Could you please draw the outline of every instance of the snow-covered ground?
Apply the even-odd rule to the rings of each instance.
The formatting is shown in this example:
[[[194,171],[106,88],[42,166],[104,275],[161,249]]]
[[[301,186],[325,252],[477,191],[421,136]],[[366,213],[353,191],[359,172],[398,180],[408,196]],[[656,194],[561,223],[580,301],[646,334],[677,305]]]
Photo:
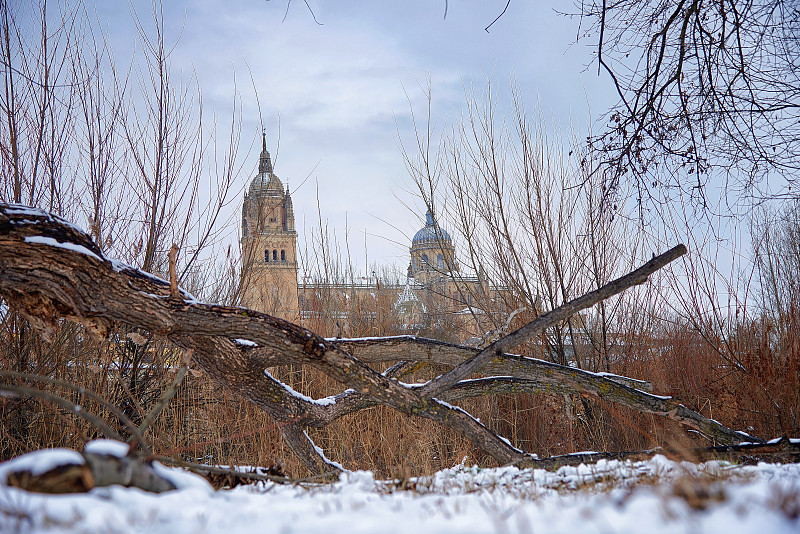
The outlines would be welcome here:
[[[201,478],[170,469],[180,489],[158,495],[121,487],[97,488],[87,494],[47,495],[30,493],[5,486],[6,474],[12,469],[44,471],[78,453],[44,451],[0,465],[0,532],[221,533],[404,533],[629,533],[799,533],[800,525],[800,464],[737,466],[721,462],[701,464],[677,463],[660,456],[645,462],[602,461],[588,466],[564,467],[556,471],[508,468],[484,469],[459,465],[428,477],[399,483],[375,480],[371,472],[346,472],[338,482],[325,485],[286,486],[269,483],[214,491]]]

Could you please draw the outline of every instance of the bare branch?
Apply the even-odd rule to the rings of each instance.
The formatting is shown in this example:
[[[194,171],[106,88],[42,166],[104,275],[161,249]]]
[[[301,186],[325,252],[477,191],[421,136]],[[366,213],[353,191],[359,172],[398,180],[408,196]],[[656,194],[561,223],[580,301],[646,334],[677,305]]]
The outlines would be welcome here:
[[[512,333],[491,344],[474,357],[442,375],[423,387],[422,394],[426,396],[435,396],[479,370],[492,358],[535,336],[550,326],[566,319],[578,312],[619,293],[632,286],[644,283],[649,275],[686,253],[686,246],[678,245],[668,251],[652,259],[640,268],[613,281],[598,289],[571,301],[541,316]]]

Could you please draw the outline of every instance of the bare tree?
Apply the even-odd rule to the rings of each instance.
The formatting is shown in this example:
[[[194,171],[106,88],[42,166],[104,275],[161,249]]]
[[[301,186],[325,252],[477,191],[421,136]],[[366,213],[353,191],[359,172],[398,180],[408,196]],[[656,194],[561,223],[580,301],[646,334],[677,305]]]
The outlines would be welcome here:
[[[0,2],[0,61],[2,66],[3,88],[0,92],[0,131],[3,141],[0,145],[3,180],[0,198],[33,205],[43,204],[58,212],[65,213],[71,181],[64,178],[67,146],[71,136],[71,124],[74,113],[72,106],[77,90],[70,77],[71,59],[75,56],[78,37],[74,27],[75,19],[73,10],[62,10],[54,15],[45,0],[27,9],[21,6],[10,6],[8,2]]]
[[[116,66],[104,34],[96,35],[94,28],[90,24],[86,29],[86,45],[72,57],[73,82],[78,89],[76,97],[77,109],[73,144],[77,149],[75,169],[78,180],[85,180],[85,186],[78,196],[94,239],[103,250],[108,250],[120,239],[124,221],[130,217],[126,211],[124,175],[126,157],[122,149],[121,123],[123,115],[123,103],[127,94],[125,83],[118,80]]]
[[[405,414],[433,420],[461,434],[499,463],[536,464],[537,459],[510,445],[463,410],[449,403],[467,397],[499,392],[519,392],[543,389],[560,394],[568,392],[592,395],[681,422],[723,442],[759,439],[735,432],[667,398],[650,395],[617,379],[506,353],[544,329],[633,285],[644,283],[649,275],[687,251],[681,244],[655,258],[630,273],[548,312],[480,350],[412,337],[330,341],[291,323],[253,311],[189,301],[187,293],[173,290],[168,283],[107,259],[87,235],[59,218],[41,211],[0,204],[0,293],[47,336],[52,335],[58,318],[64,315],[79,322],[94,336],[106,336],[115,323],[129,324],[162,335],[180,347],[192,351],[195,362],[221,384],[249,400],[274,418],[286,443],[313,473],[342,469],[328,459],[310,439],[305,428],[323,427],[346,414],[382,403]],[[268,367],[306,364],[338,381],[347,390],[323,400],[308,399],[265,371]],[[451,367],[448,371],[418,387],[395,380],[404,363],[380,373],[369,365],[394,360],[435,362]],[[477,380],[468,377],[481,370],[491,375]],[[40,267],[34,271],[27,267],[32,260]]]
[[[85,225],[103,252],[166,274],[166,252],[174,241],[182,247],[178,262],[181,284],[216,301],[226,301],[225,284],[235,275],[230,272],[230,258],[208,252],[220,245],[225,227],[221,216],[242,168],[238,158],[241,105],[234,90],[229,132],[218,135],[217,123],[203,122],[201,96],[195,85],[176,82],[171,70],[163,20],[158,3],[154,5],[152,26],[137,20],[141,47],[128,60],[132,70],[120,76],[105,34],[81,1],[68,4],[43,1],[33,3],[0,1],[0,160],[0,199],[4,201],[39,206]],[[0,327],[7,350],[0,351],[0,365],[5,370],[33,373],[50,378],[65,376],[71,380],[86,373],[87,367],[102,367],[108,401],[136,418],[143,417],[169,380],[166,362],[174,348],[139,329],[124,326],[115,332],[110,343],[88,343],[72,325],[60,324],[52,345],[43,344],[28,322],[1,303]],[[25,397],[11,403],[7,434],[15,445],[0,454],[36,446],[34,434],[27,431],[37,419],[37,401]],[[204,150],[213,151],[214,160],[203,159]]]
[[[146,28],[143,20],[134,15],[134,19],[145,54],[137,76],[138,94],[142,99],[144,110],[133,106],[125,110],[123,123],[124,133],[130,152],[132,169],[128,176],[130,191],[135,195],[137,207],[135,217],[142,222],[133,253],[138,264],[146,271],[166,272],[166,252],[172,242],[184,247],[187,227],[184,222],[191,217],[198,191],[201,156],[203,145],[200,117],[202,111],[199,92],[194,95],[191,82],[173,81],[169,60],[171,49],[165,34],[164,19],[160,2],[152,5],[153,34]]]
[[[791,345],[790,338],[794,335],[790,331],[797,320],[798,310],[800,303],[800,201],[795,201],[786,204],[779,209],[763,209],[753,217],[752,228],[755,244],[755,262],[759,285],[759,296],[762,313],[770,320],[775,338],[769,341],[775,344],[777,353],[786,353],[786,345]]]
[[[651,199],[658,187],[679,187],[692,194],[695,201],[705,207],[707,182],[714,176],[724,178],[729,202],[734,205],[741,196],[759,201],[766,198],[797,196],[797,172],[800,168],[800,46],[800,13],[795,2],[785,0],[719,1],[685,0],[674,2],[624,0],[617,2],[598,0],[580,3],[580,36],[593,35],[596,40],[595,55],[599,70],[608,74],[620,98],[619,104],[606,115],[605,131],[591,139],[591,146],[600,156],[602,166],[609,170],[605,181],[606,193],[615,193],[624,178],[636,183],[639,201]]]
[[[529,113],[518,90],[513,90],[513,111],[507,116],[498,116],[491,85],[484,95],[469,94],[462,119],[445,133],[432,132],[429,108],[427,126],[417,127],[416,151],[404,151],[408,169],[424,202],[458,234],[464,271],[478,274],[499,291],[480,291],[478,285],[462,285],[480,309],[491,313],[493,329],[499,329],[513,310],[523,310],[516,322],[532,318],[557,307],[584,292],[607,283],[615,270],[630,266],[642,246],[637,236],[623,236],[622,221],[603,208],[598,184],[602,178],[591,173],[591,158],[575,138],[565,140],[546,127],[544,117]],[[621,317],[618,312],[624,301],[617,299],[599,304],[598,309],[550,328],[538,343],[538,355],[564,365],[570,363],[595,370],[609,370],[609,351],[613,343],[609,331]],[[587,337],[592,347],[590,351],[577,350]],[[445,273],[459,280],[465,273],[452,271]],[[595,356],[600,354],[605,361],[603,366]]]

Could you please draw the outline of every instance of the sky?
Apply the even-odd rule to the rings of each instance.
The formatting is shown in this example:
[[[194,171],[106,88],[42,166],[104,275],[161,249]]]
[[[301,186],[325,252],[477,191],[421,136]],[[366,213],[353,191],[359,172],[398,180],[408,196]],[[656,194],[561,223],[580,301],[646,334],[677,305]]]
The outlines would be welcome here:
[[[414,146],[413,112],[419,125],[424,127],[428,108],[424,89],[430,83],[434,132],[444,132],[462,113],[467,92],[483,93],[490,82],[500,112],[509,107],[512,82],[517,85],[526,105],[551,118],[554,130],[584,130],[614,102],[611,84],[590,65],[592,40],[576,41],[580,22],[557,13],[549,2],[512,1],[503,16],[485,30],[507,5],[505,0],[375,2],[362,0],[307,0],[313,14],[303,1],[265,0],[198,0],[190,2],[174,1],[163,3],[166,41],[174,44],[170,57],[173,74],[187,80],[195,76],[202,91],[205,115],[213,113],[225,126],[235,92],[242,99],[242,174],[237,182],[237,199],[229,208],[230,239],[235,240],[243,191],[256,172],[262,120],[277,176],[291,189],[301,253],[320,215],[343,248],[346,233],[352,260],[365,272],[364,264],[406,266],[411,237],[424,223],[425,205],[416,193],[404,162],[400,144]],[[117,63],[125,65],[137,47],[132,9],[147,28],[152,10],[149,0],[128,3],[98,2],[88,8],[108,33]],[[561,9],[574,10],[573,4],[565,3]]]

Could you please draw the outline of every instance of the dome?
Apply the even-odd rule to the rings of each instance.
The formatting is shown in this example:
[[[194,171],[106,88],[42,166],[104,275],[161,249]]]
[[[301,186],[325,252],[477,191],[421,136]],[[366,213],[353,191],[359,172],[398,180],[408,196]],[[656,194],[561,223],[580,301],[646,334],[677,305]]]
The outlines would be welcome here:
[[[249,195],[266,196],[282,196],[284,188],[282,183],[276,175],[272,173],[259,173],[251,182],[249,189]]]
[[[426,225],[415,234],[412,240],[412,246],[418,244],[429,242],[437,243],[441,241],[451,243],[451,238],[448,232],[438,226],[432,214],[429,209],[426,214]]]

